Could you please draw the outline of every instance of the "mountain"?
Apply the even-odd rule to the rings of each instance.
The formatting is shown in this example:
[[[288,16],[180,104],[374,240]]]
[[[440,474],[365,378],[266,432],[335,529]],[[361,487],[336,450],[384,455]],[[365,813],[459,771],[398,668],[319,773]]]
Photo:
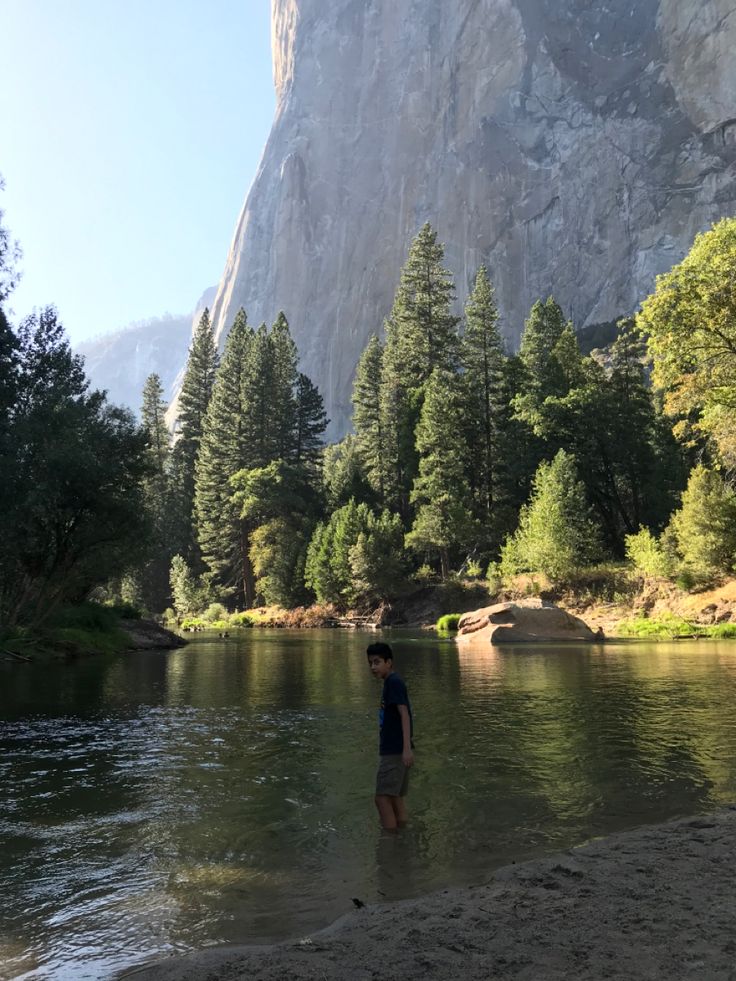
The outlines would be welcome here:
[[[193,313],[178,316],[167,314],[131,324],[117,331],[96,337],[76,345],[75,352],[84,357],[86,371],[93,387],[107,390],[110,402],[126,405],[137,413],[140,409],[145,379],[152,373],[159,373],[166,397],[173,397],[187,358],[193,323],[197,321],[204,307],[212,304],[216,289],[210,288],[200,298]]]
[[[515,345],[532,302],[553,292],[577,326],[611,321],[632,311],[653,286],[655,276],[683,257],[697,233],[736,209],[736,16],[732,0],[608,0],[606,4],[563,0],[272,0],[272,35],[277,106],[272,131],[240,217],[212,313],[220,342],[241,305],[254,325],[285,310],[302,355],[302,368],[323,390],[335,437],[348,428],[353,368],[371,332],[381,330],[410,241],[426,219],[436,227],[457,280],[459,305],[464,300],[478,265],[486,262],[496,286],[506,335]]]

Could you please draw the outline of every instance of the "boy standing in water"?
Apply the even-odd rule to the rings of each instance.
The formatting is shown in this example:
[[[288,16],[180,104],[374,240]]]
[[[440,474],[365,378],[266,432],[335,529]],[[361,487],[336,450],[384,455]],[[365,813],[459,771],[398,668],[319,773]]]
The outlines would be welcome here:
[[[412,738],[413,726],[411,707],[405,683],[393,669],[393,657],[390,645],[380,642],[369,645],[366,652],[369,666],[373,675],[383,682],[382,694],[379,715],[380,738],[379,745],[380,760],[377,774],[375,801],[382,826],[385,830],[395,830],[407,823],[407,812],[404,798],[408,790],[409,770],[414,761]]]

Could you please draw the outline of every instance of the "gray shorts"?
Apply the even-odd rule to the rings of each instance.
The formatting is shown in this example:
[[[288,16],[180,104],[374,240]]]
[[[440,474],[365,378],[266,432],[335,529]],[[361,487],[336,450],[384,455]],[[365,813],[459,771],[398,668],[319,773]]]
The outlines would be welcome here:
[[[376,796],[393,796],[402,797],[407,794],[409,786],[409,768],[402,763],[402,754],[396,755],[384,755],[380,757],[376,780]]]

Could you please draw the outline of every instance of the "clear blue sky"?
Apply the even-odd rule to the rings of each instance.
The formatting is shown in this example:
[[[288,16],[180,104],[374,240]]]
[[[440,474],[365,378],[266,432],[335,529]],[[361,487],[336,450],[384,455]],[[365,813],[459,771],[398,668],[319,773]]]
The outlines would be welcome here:
[[[3,80],[0,89],[0,171],[7,185],[0,198],[6,224],[23,249],[23,281],[8,303],[16,318],[47,302],[56,304],[73,343],[147,317],[190,311],[203,290],[219,281],[241,204],[255,174],[275,109],[271,67],[269,0],[0,0],[0,30]]]

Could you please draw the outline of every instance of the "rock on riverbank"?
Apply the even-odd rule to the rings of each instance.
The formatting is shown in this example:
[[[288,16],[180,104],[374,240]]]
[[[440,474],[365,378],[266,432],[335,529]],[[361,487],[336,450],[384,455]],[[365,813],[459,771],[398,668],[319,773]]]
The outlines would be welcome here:
[[[512,602],[500,603],[464,614],[459,620],[457,639],[461,647],[467,643],[494,645],[509,643],[559,642],[578,641],[592,643],[598,638],[585,622],[553,604],[539,599],[529,599]]]
[[[170,631],[151,620],[132,620],[124,619],[120,621],[120,627],[130,638],[130,650],[164,650],[175,649],[186,645],[186,641],[174,632]]]
[[[354,910],[324,931],[303,939],[270,946],[221,948],[170,959],[124,975],[140,981],[170,981],[315,979],[366,981],[370,979],[489,978],[523,981],[599,981],[603,978],[630,981],[702,979],[706,981],[728,981],[734,977],[736,938],[733,913],[733,885],[736,874],[736,806],[705,817],[684,819],[602,839],[544,859],[499,869],[485,885],[434,894],[421,899]]]

